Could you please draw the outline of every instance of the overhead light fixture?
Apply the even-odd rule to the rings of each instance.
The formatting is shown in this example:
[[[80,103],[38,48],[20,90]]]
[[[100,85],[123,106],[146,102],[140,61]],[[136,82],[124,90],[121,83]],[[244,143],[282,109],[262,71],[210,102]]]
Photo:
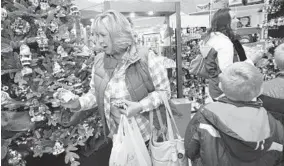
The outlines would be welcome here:
[[[151,16],[155,14],[154,13],[153,11],[149,11],[148,14],[149,15]]]
[[[133,13],[130,13],[130,17],[133,18],[135,17],[135,13],[131,12]]]

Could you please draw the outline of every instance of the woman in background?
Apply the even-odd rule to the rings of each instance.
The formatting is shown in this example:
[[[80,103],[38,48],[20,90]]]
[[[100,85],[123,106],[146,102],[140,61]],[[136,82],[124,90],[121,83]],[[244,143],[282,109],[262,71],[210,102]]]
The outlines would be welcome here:
[[[200,47],[202,54],[206,54],[207,58],[206,64],[205,66],[208,72],[210,77],[209,82],[209,93],[212,99],[216,100],[223,95],[222,91],[219,87],[219,82],[218,75],[227,67],[235,62],[240,61],[246,61],[252,64],[256,61],[259,55],[256,55],[252,57],[247,58],[246,54],[244,49],[240,43],[237,39],[236,34],[237,23],[238,21],[234,13],[228,8],[224,8],[218,10],[213,16],[211,23],[211,28],[208,32],[204,40],[202,41],[203,45],[210,48],[205,50],[205,47]]]

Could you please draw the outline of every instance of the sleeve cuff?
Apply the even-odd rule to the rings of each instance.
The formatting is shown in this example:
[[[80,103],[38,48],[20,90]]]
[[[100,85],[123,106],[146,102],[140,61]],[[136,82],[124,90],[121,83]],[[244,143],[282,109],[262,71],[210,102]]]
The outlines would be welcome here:
[[[83,98],[81,96],[79,99],[80,106],[78,111],[86,110],[83,108],[87,107],[83,104],[85,103]]]
[[[149,101],[144,99],[142,99],[139,103],[141,104],[142,108],[142,109],[141,113],[147,112],[151,110],[149,107]]]
[[[250,59],[248,58],[244,61],[252,65],[254,65],[254,62]]]

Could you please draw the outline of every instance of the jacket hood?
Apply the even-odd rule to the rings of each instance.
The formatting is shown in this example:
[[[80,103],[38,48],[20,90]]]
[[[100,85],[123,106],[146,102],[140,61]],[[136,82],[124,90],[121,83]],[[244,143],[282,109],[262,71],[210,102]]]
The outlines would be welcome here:
[[[209,104],[205,106],[201,113],[205,118],[213,127],[219,131],[220,136],[226,147],[230,152],[234,156],[240,160],[248,162],[253,161],[261,156],[271,147],[272,141],[269,120],[266,110],[262,107],[262,103],[259,101],[253,102],[239,102],[231,101],[226,98],[221,98],[218,102]]]

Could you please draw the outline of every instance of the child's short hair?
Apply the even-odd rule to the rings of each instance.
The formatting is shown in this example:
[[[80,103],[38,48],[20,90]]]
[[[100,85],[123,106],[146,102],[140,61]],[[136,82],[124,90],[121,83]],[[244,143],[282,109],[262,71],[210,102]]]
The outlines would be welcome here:
[[[244,62],[236,62],[226,68],[219,76],[221,87],[225,95],[230,99],[240,101],[250,101],[261,93],[261,89],[263,81],[263,76],[258,69],[254,66],[248,63]]]
[[[282,43],[282,44],[278,46],[275,50],[274,56],[275,54],[275,62],[277,66],[280,70],[284,70],[284,43]]]

